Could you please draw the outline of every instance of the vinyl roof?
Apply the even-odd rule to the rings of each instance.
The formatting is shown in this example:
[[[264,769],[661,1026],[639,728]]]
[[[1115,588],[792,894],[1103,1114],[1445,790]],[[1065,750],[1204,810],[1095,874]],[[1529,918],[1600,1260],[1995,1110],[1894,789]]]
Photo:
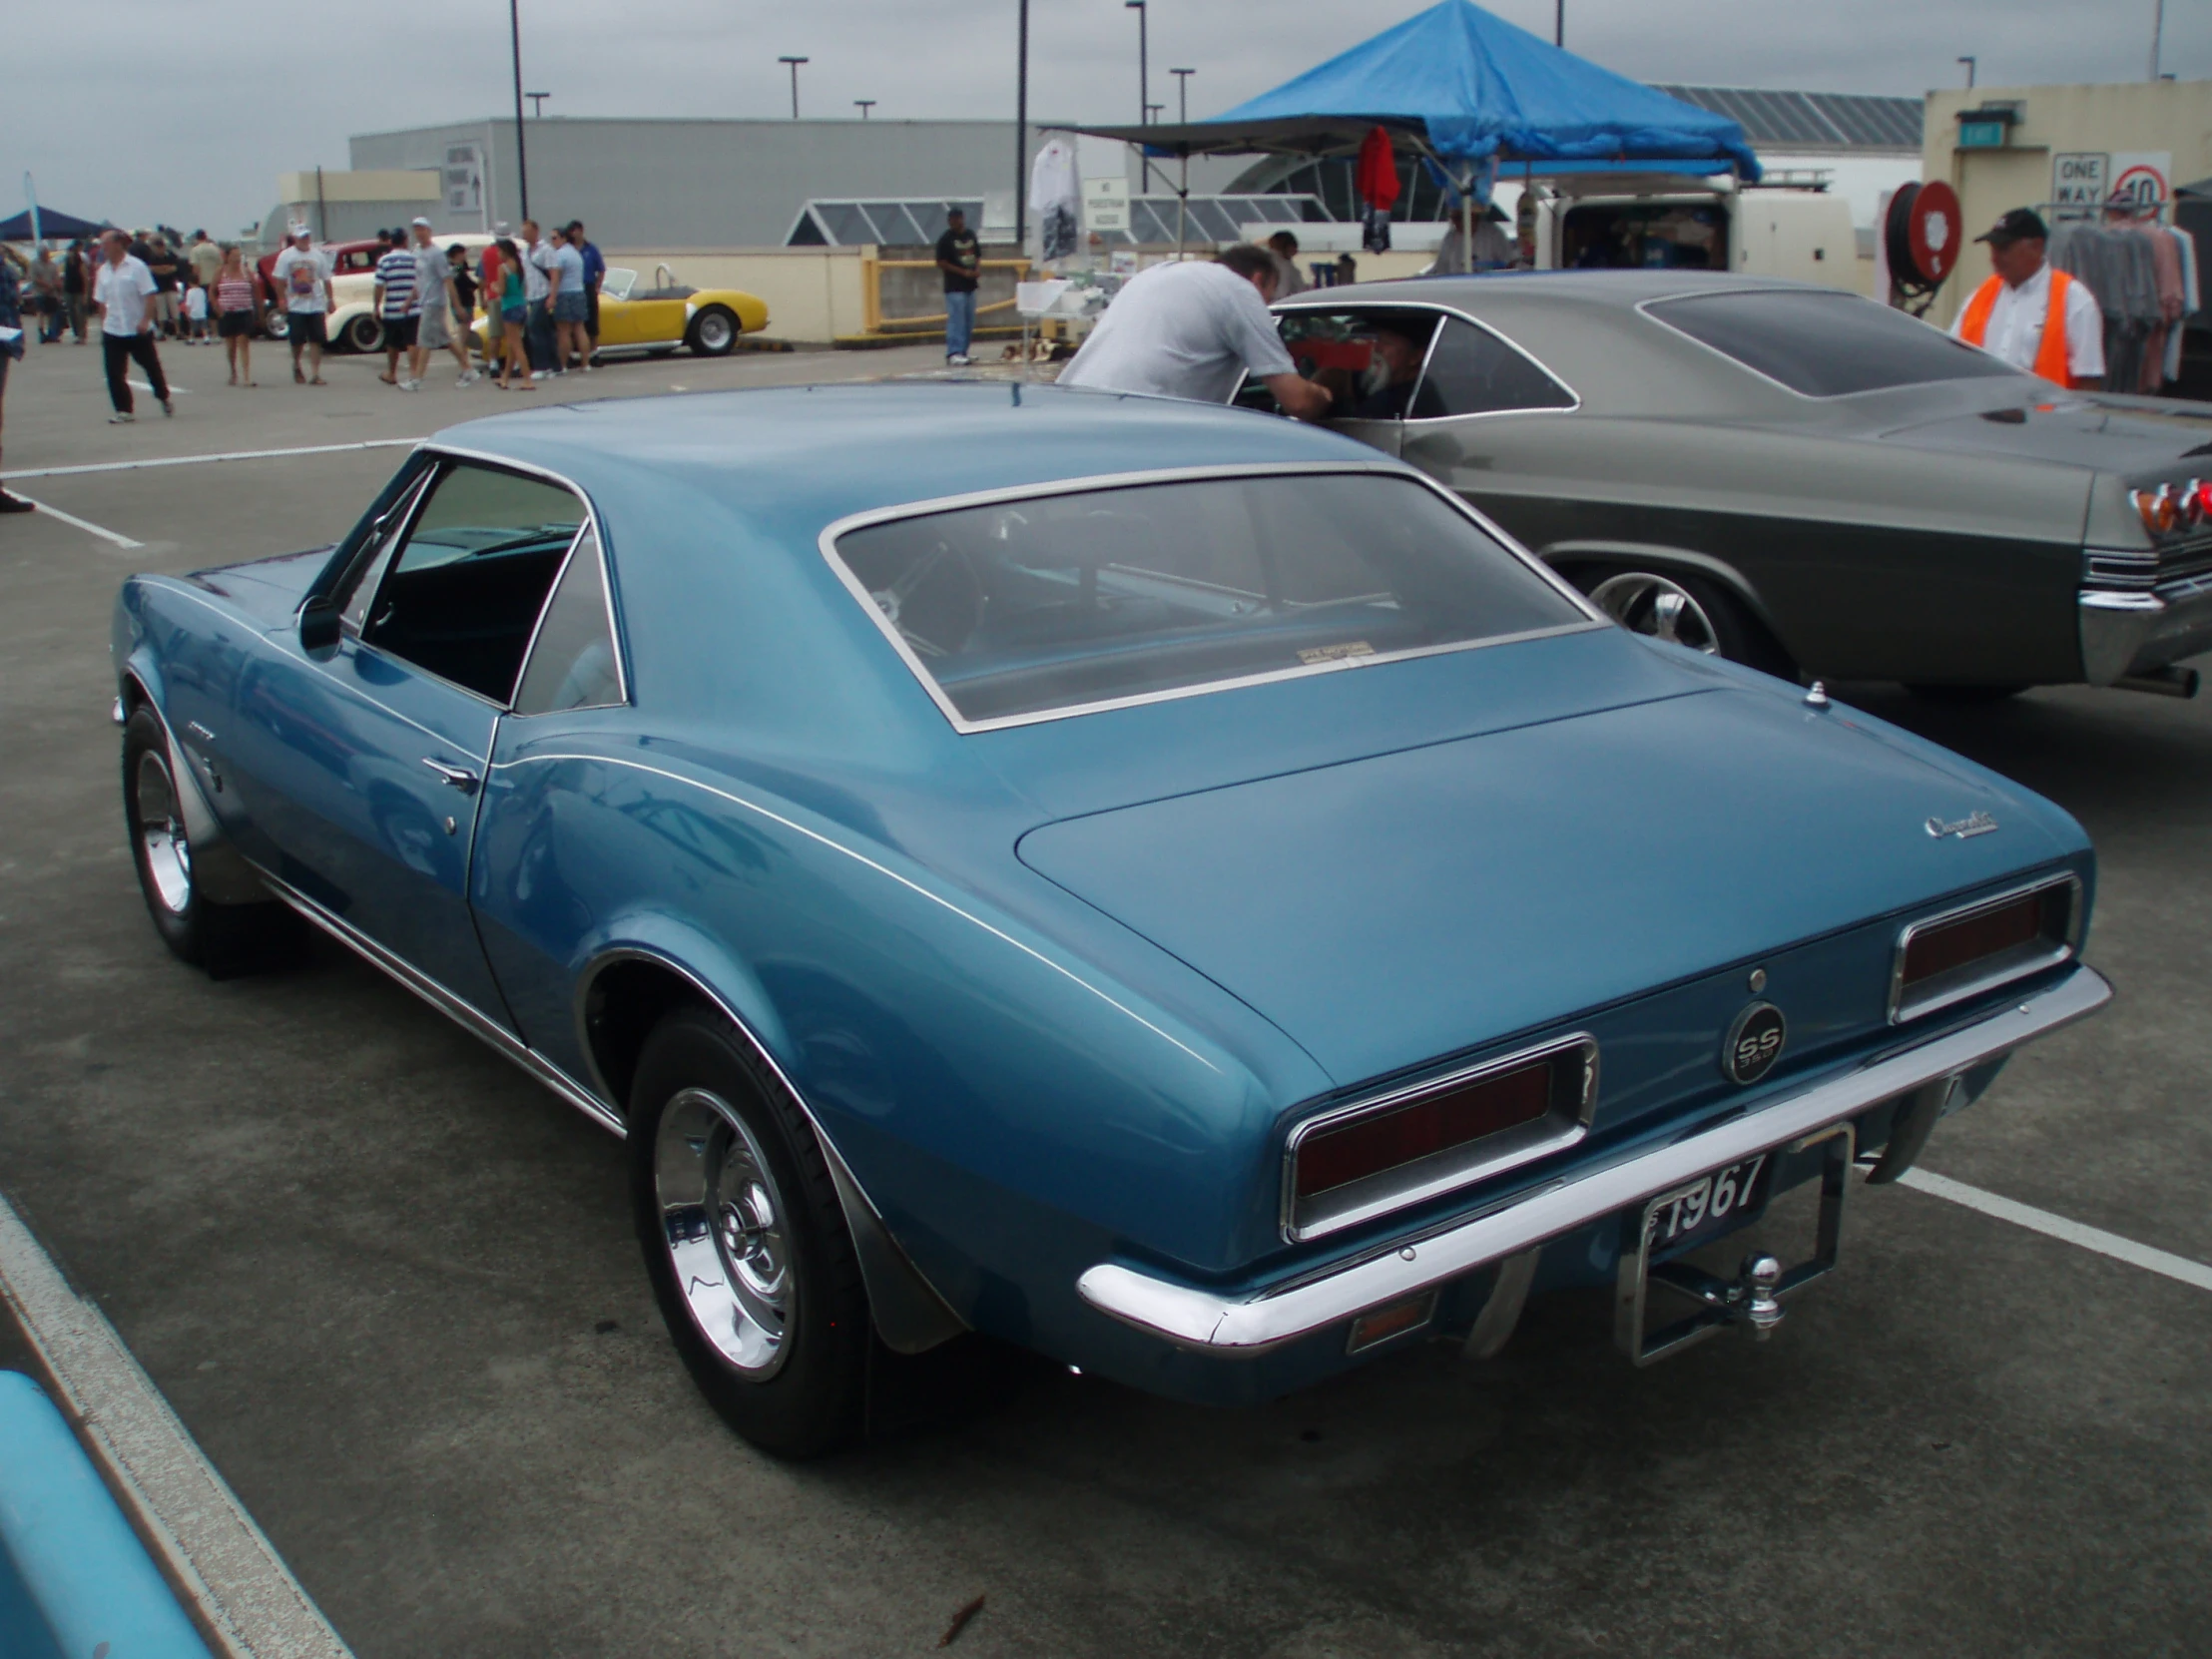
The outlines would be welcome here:
[[[1923,146],[1924,103],[1919,98],[1668,85],[1655,85],[1657,91],[1740,122],[1754,147],[1800,147],[1834,150],[1920,151]]]

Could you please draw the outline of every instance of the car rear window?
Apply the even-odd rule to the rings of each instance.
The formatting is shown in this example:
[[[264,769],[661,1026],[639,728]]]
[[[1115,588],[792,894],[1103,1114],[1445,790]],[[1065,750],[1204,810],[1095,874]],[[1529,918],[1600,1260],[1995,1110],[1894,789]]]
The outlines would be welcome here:
[[[1773,289],[1703,294],[1650,302],[1644,307],[1652,316],[1806,396],[1833,397],[1903,385],[2017,374],[2003,362],[1894,308],[1848,293]]]
[[[929,513],[856,528],[835,539],[833,561],[959,724],[973,727],[1073,712],[1267,677],[1347,667],[1590,623],[1585,613],[1454,506],[1418,481],[1384,474],[1350,472],[1253,475],[1090,489]]]

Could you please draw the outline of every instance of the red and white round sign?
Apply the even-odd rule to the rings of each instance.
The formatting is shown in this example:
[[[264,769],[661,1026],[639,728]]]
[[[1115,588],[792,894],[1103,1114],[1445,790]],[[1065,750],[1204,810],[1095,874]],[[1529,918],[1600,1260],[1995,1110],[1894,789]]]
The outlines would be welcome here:
[[[1957,195],[1945,181],[1937,180],[1923,184],[1912,205],[1908,237],[1915,264],[1928,281],[1938,282],[1946,277],[1957,262],[1962,244],[1962,210]]]
[[[2108,197],[2108,203],[2131,205],[2141,210],[2164,206],[2167,188],[2166,180],[2160,169],[2144,164],[2137,164],[2125,168],[2114,181]]]

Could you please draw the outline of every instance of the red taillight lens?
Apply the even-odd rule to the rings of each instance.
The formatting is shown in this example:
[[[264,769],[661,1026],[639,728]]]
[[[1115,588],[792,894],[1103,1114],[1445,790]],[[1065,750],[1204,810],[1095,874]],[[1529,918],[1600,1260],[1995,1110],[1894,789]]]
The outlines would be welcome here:
[[[1946,923],[1915,931],[1906,946],[1899,986],[1905,991],[2043,939],[2056,944],[2064,938],[2070,889],[2055,886]]]
[[[2185,493],[2186,517],[2192,526],[2203,523],[2208,516],[2212,516],[2212,483],[2193,479]]]
[[[1545,1060],[1502,1075],[1481,1079],[1377,1115],[1353,1120],[1306,1137],[1297,1150],[1294,1193],[1302,1200],[1544,1117],[1553,1100],[1553,1061]]]

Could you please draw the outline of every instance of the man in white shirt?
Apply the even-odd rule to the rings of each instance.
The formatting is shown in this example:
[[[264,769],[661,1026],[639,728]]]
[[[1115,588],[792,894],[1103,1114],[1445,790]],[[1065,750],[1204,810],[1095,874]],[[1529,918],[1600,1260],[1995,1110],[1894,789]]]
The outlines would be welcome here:
[[[525,345],[532,369],[531,379],[540,380],[559,370],[555,361],[549,300],[552,293],[552,250],[541,240],[539,227],[534,220],[525,220],[520,227],[523,277],[526,303]]]
[[[2105,371],[2102,310],[2087,283],[2051,268],[2046,261],[2047,226],[2029,209],[2014,209],[1976,241],[1988,244],[1993,275],[1970,296],[1951,326],[1953,336],[1985,349],[2019,369],[2074,389],[2100,389]]]
[[[101,316],[106,377],[113,407],[110,424],[135,421],[135,406],[127,369],[133,361],[143,368],[166,417],[175,414],[170,390],[153,338],[154,297],[159,289],[148,265],[130,254],[128,242],[121,232],[110,230],[101,237],[104,259],[98,270],[92,294],[94,310]]]
[[[1237,244],[1210,262],[1169,262],[1140,273],[1125,285],[1057,381],[1062,385],[1226,403],[1247,372],[1266,384],[1285,413],[1314,422],[1326,417],[1332,405],[1331,393],[1298,373],[1267,306],[1276,294],[1277,265],[1269,250]]]
[[[273,264],[273,279],[284,311],[295,383],[326,384],[320,374],[320,363],[327,340],[327,319],[335,304],[328,254],[312,248],[309,227],[295,222],[289,228],[287,245]],[[301,372],[302,350],[308,352],[309,372]]]

